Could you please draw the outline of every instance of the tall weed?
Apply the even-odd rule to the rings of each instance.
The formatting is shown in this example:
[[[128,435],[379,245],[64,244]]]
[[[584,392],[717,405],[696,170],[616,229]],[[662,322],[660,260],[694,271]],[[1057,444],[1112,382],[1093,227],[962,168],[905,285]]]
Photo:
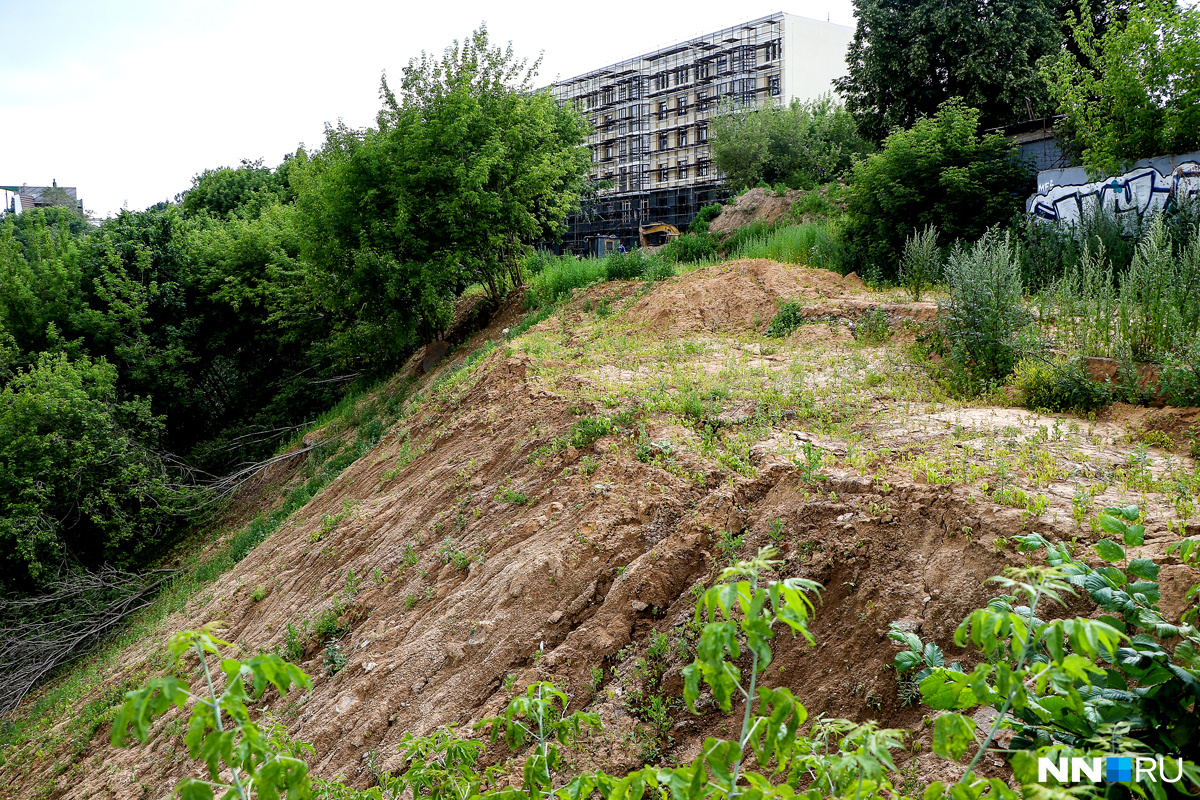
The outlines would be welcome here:
[[[1094,251],[1086,244],[1080,259],[1045,292],[1040,297],[1041,312],[1040,317],[1046,334],[1068,351],[1088,355],[1111,357],[1116,355],[1118,333],[1116,324],[1119,301],[1114,282],[1112,266],[1102,248]]]
[[[809,264],[812,258],[812,249],[817,244],[818,232],[823,226],[817,223],[805,223],[776,229],[769,233],[743,241],[736,251],[729,251],[733,258],[761,258],[784,263]]]
[[[1019,354],[1018,333],[1031,318],[1022,301],[1022,288],[1018,255],[1019,247],[1008,232],[1001,235],[993,228],[967,250],[957,246],[950,255],[945,275],[950,298],[942,308],[942,332],[949,349],[948,355],[953,362],[984,383],[1000,381],[1012,372]]]
[[[1156,215],[1151,222],[1146,236],[1139,244],[1129,269],[1121,283],[1118,323],[1121,336],[1128,342],[1134,359],[1140,361],[1156,361],[1186,347],[1200,328],[1200,236],[1194,238],[1189,246],[1175,252],[1161,215]]]
[[[914,231],[906,241],[901,260],[898,277],[900,283],[909,294],[914,302],[919,302],[925,289],[938,279],[941,268],[941,259],[938,247],[938,228],[931,224],[920,231]]]

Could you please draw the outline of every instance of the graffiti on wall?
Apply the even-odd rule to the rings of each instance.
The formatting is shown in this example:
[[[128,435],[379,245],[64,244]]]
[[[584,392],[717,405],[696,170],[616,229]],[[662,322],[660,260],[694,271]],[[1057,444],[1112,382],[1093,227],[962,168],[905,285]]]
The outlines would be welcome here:
[[[1173,196],[1200,196],[1200,161],[1186,161],[1163,173],[1153,165],[1139,167],[1122,175],[1082,184],[1053,186],[1044,192],[1033,196],[1027,203],[1027,211],[1047,220],[1073,222],[1099,204],[1104,209],[1122,215],[1135,215],[1139,220],[1149,212],[1162,210]]]

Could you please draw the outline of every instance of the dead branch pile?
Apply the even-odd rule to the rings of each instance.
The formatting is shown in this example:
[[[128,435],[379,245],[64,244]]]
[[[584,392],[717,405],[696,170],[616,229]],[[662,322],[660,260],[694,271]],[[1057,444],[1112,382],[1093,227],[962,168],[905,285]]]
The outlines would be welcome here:
[[[148,604],[176,570],[156,570],[139,575],[104,566],[97,572],[69,572],[51,584],[50,591],[36,596],[17,599],[0,599],[0,715],[13,711],[33,687],[59,667],[88,651],[130,615]]]

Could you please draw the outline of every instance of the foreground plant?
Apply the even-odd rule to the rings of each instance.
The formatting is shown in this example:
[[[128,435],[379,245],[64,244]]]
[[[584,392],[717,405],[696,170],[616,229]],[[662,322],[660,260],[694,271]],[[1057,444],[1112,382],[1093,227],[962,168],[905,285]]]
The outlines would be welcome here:
[[[274,800],[282,796],[292,800],[308,797],[311,789],[307,764],[294,756],[283,754],[249,717],[248,700],[261,698],[268,686],[274,686],[283,697],[294,684],[308,690],[312,683],[303,671],[274,654],[256,655],[244,661],[233,658],[220,658],[219,666],[227,681],[223,691],[218,692],[209,663],[209,656],[220,657],[220,649],[234,646],[214,636],[221,623],[211,623],[202,630],[175,633],[167,645],[179,668],[187,655],[195,653],[205,681],[197,693],[188,682],[171,675],[150,680],[145,687],[128,692],[112,730],[111,741],[114,746],[125,746],[131,735],[144,745],[148,740],[151,722],[174,707],[181,708],[192,703],[185,741],[191,758],[204,760],[210,779],[185,778],[177,791],[181,800],[210,800],[220,791],[222,798]],[[248,693],[245,682],[248,678],[252,686]]]
[[[901,745],[902,732],[843,720],[817,720],[806,737],[797,734],[808,713],[787,688],[764,688],[757,684],[772,660],[773,631],[778,624],[812,642],[806,626],[814,608],[805,593],[820,589],[817,583],[797,578],[760,582],[761,575],[779,565],[772,548],[765,548],[754,558],[723,570],[720,584],[707,590],[697,601],[697,620],[707,620],[699,640],[697,659],[685,669],[684,702],[695,711],[704,684],[718,707],[728,714],[738,700],[745,703],[740,734],[735,741],[708,738],[692,764],[671,768],[645,767],[623,776],[588,771],[561,785],[555,775],[563,762],[558,747],[575,745],[588,727],[600,727],[597,715],[578,711],[567,714],[568,696],[549,683],[536,683],[510,702],[503,716],[481,721],[476,727],[490,730],[493,741],[501,735],[514,751],[533,745],[525,761],[521,786],[486,788],[498,776],[491,770],[481,773],[474,767],[483,747],[479,741],[460,738],[454,729],[442,729],[428,737],[405,736],[400,746],[406,767],[398,777],[382,774],[379,786],[360,792],[338,784],[318,784],[319,796],[341,800],[398,798],[407,792],[434,800],[468,800],[471,796],[499,800],[581,800],[598,794],[604,800],[636,800],[645,796],[676,800],[708,800],[845,797],[863,799],[898,796],[885,776],[896,769],[889,752]],[[744,642],[751,664],[745,677],[736,665]],[[754,771],[754,767],[769,768],[769,773]]]
[[[931,785],[929,792],[965,799],[990,793],[998,797],[1017,796],[1010,788],[979,780],[973,770],[1003,728],[1015,731],[1006,751],[1025,794],[1065,797],[1069,792],[1054,781],[1039,782],[1037,758],[1094,757],[1112,755],[1161,759],[1168,775],[1180,774],[1175,790],[1194,791],[1200,787],[1200,771],[1193,762],[1200,751],[1200,634],[1192,624],[1168,622],[1158,607],[1160,566],[1148,558],[1130,557],[1126,548],[1142,546],[1145,530],[1136,507],[1106,509],[1099,526],[1115,539],[1101,539],[1093,548],[1105,565],[1094,568],[1074,558],[1068,545],[1050,543],[1038,533],[1015,537],[1022,552],[1045,551],[1047,564],[1011,570],[1007,576],[992,579],[1011,591],[974,612],[959,626],[954,639],[958,646],[974,645],[987,659],[968,673],[955,667],[936,667],[919,683],[922,697],[930,707],[948,711],[936,719],[933,747],[937,754],[957,762],[975,742],[975,721],[957,711],[990,705],[998,713],[961,781],[953,786]],[[1047,603],[1063,604],[1082,587],[1106,615],[1098,618],[1042,619]],[[1164,784],[1146,779],[1125,785],[1137,797],[1166,798]],[[1103,796],[1106,787],[1078,783],[1078,775],[1071,796]],[[897,656],[897,668],[902,673],[919,665],[907,652]],[[1193,539],[1176,545],[1185,564],[1197,549]]]

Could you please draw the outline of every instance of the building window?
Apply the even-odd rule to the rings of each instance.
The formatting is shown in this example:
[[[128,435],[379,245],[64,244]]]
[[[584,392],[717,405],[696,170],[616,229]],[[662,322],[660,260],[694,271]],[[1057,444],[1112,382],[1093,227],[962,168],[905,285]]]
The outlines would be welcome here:
[[[668,173],[669,171],[667,165],[659,164],[659,182],[667,182],[669,178],[668,177]]]
[[[681,128],[677,134],[677,141],[679,147],[684,147],[688,145],[688,132],[686,128]]]
[[[611,145],[606,145],[604,149],[604,158],[607,160],[613,158],[613,151]]]
[[[658,147],[659,151],[668,149],[668,133],[664,131],[659,133],[658,140]]]
[[[718,75],[726,73],[727,71],[729,61],[727,56],[722,55],[717,57],[717,73]]]
[[[777,96],[781,94],[780,82],[781,80],[779,75],[773,75],[768,77],[767,84],[770,95]]]
[[[658,105],[658,120],[665,120],[668,114],[666,101],[660,101]]]
[[[780,58],[781,54],[781,46],[780,41],[776,40],[768,43],[765,48],[765,61],[771,61]]]
[[[677,97],[677,116],[684,116],[687,112],[687,95],[681,95]]]
[[[697,141],[702,143],[708,141],[708,127],[707,123],[700,123],[697,127]]]
[[[702,177],[707,176],[708,170],[708,166],[706,162],[702,162],[697,165],[697,176]]]
[[[682,163],[678,165],[677,170],[678,178],[681,180],[685,180],[687,177],[688,169],[688,165]]]

